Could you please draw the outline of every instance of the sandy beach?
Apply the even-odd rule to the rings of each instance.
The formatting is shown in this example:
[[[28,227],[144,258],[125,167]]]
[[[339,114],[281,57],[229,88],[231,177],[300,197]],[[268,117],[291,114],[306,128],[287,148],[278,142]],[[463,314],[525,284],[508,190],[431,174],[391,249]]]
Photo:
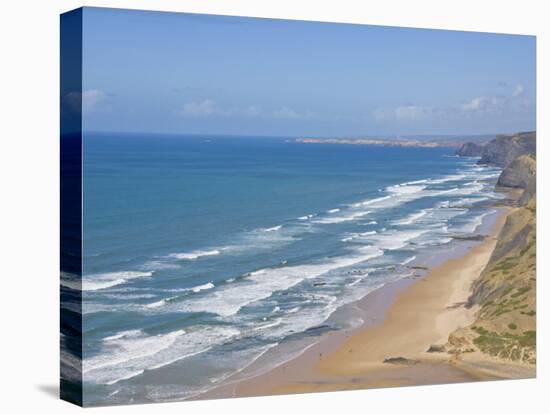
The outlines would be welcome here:
[[[423,277],[411,278],[380,289],[357,303],[364,313],[386,304],[379,318],[375,317],[353,332],[337,332],[326,335],[321,341],[290,361],[273,369],[250,378],[231,381],[200,396],[199,398],[217,398],[231,396],[248,396],[314,392],[447,383],[495,379],[510,377],[510,373],[500,376],[498,370],[487,370],[475,369],[472,365],[460,364],[445,352],[428,352],[429,347],[446,344],[450,333],[473,322],[477,307],[466,308],[465,304],[471,293],[472,283],[478,278],[488,262],[497,242],[497,237],[511,208],[501,208],[500,214],[487,237],[472,247],[464,254],[433,268]]]

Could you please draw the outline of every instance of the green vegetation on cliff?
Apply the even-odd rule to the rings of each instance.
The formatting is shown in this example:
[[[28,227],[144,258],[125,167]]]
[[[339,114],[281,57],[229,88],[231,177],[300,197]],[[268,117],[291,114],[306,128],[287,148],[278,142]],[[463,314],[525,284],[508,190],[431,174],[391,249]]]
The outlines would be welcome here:
[[[468,306],[478,306],[475,322],[470,326],[456,331],[450,335],[446,350],[456,355],[471,354],[476,351],[503,360],[532,364],[536,364],[536,176],[535,159],[524,156],[517,159],[504,171],[499,180],[500,185],[523,188],[523,193],[514,210],[509,214],[501,231],[494,251],[489,262],[479,278],[474,284]]]

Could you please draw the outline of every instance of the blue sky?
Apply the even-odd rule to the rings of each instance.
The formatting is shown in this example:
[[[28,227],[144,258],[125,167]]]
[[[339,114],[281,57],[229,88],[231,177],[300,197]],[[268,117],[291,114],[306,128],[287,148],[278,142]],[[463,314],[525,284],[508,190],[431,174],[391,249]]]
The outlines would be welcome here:
[[[83,71],[83,95],[84,129],[90,131],[110,131],[291,136],[360,136],[426,134],[481,134],[535,129],[535,37],[526,36],[460,32],[342,24],[90,8],[84,10]]]

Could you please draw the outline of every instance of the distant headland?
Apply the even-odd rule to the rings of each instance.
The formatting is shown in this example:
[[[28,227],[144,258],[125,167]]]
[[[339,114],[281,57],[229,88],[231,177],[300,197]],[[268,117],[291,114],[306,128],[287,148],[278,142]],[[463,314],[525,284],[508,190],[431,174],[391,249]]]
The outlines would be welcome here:
[[[409,147],[432,148],[461,148],[464,143],[472,141],[481,144],[485,144],[497,135],[480,135],[478,136],[418,136],[396,137],[329,137],[325,138],[321,137],[300,137],[295,140],[296,143],[307,144],[354,145],[386,146],[389,147]]]

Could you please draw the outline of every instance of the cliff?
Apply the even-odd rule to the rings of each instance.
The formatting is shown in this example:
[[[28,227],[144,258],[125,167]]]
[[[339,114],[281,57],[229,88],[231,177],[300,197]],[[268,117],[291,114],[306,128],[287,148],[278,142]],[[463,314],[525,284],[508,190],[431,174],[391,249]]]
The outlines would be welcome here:
[[[481,159],[477,162],[480,164],[490,164],[505,168],[518,157],[522,155],[532,154],[536,153],[536,132],[524,132],[513,135],[503,135],[499,136],[485,145],[481,155]]]
[[[536,197],[536,175],[534,175],[529,181],[518,202],[519,205],[523,206],[528,205],[531,200]]]
[[[516,208],[509,214],[501,231],[490,260],[480,277],[473,285],[471,294],[467,306],[477,308],[476,319],[472,325],[458,330],[451,334],[445,348],[450,353],[455,355],[456,362],[488,368],[487,360],[525,367],[533,367],[536,363],[536,163],[534,157],[523,155],[514,160],[502,173],[499,179],[499,186],[523,189]]]
[[[522,155],[517,158],[503,170],[496,185],[501,187],[518,188],[526,189],[531,181],[535,176],[536,172],[536,161],[531,155]]]
[[[472,142],[468,142],[464,144],[456,151],[456,155],[461,156],[480,156],[479,164],[490,164],[505,168],[518,157],[522,155],[532,155],[536,153],[536,132],[521,132],[513,135],[500,135],[486,144],[477,144]]]
[[[461,156],[476,157],[481,156],[483,151],[484,145],[478,144],[472,142],[468,142],[464,144],[456,151],[456,155]]]

